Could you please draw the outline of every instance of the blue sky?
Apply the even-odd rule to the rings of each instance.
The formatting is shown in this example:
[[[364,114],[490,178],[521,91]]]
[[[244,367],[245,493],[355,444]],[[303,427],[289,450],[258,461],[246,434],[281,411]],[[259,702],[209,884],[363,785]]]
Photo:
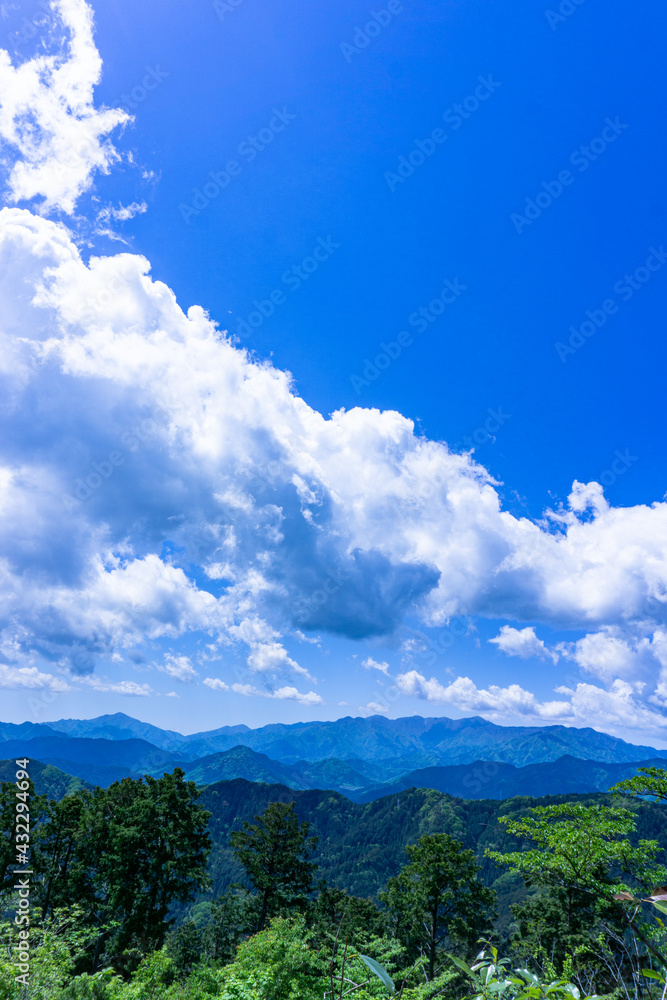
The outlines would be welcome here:
[[[660,85],[665,12],[656,2],[628,14],[619,4],[462,2],[368,5],[346,0],[330,8],[255,0],[184,5],[93,3],[94,42],[83,0],[63,0],[50,12],[27,1],[5,7],[0,44],[8,50],[0,72],[7,277],[3,295],[8,387],[2,460],[9,486],[5,541],[7,613],[2,622],[3,716],[15,722],[120,711],[186,732],[241,721],[250,724],[362,713],[484,715],[496,721],[587,725],[665,746],[667,557],[662,396],[666,241],[664,109]],[[69,68],[69,78],[28,79],[44,58]],[[78,129],[86,138],[78,161],[61,167]],[[222,352],[200,308],[232,338]],[[92,474],[101,482],[79,501],[74,485]],[[42,290],[28,309],[21,282]]]

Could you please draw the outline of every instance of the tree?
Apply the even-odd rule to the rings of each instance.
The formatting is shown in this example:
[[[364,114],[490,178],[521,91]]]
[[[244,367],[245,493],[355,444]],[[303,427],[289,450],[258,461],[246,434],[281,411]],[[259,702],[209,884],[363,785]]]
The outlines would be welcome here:
[[[616,794],[628,793],[640,797],[655,797],[657,802],[663,802],[667,800],[667,770],[655,767],[640,767],[636,776],[626,779],[612,786],[609,791]]]
[[[486,855],[497,863],[518,871],[529,885],[555,886],[591,893],[597,897],[612,900],[617,891],[628,888],[622,877],[647,890],[665,879],[667,872],[654,860],[661,849],[656,841],[641,840],[635,848],[627,838],[636,826],[631,810],[601,805],[588,806],[574,802],[560,804],[531,808],[530,815],[515,819],[510,816],[501,816],[499,822],[507,827],[509,833],[537,844],[536,848],[508,853],[486,850]]]
[[[204,955],[212,961],[226,963],[234,958],[238,944],[257,925],[257,916],[256,897],[249,894],[246,890],[228,889],[226,893],[212,902],[210,909],[210,919],[203,931],[202,938]]]
[[[41,878],[40,901],[43,919],[53,914],[58,907],[80,906],[86,927],[97,929],[96,939],[84,967],[96,970],[107,956],[117,969],[126,973],[145,954],[161,947],[173,919],[168,916],[172,903],[190,901],[195,891],[210,884],[205,865],[211,841],[206,830],[210,814],[197,805],[199,793],[194,782],[185,782],[183,770],[177,769],[161,778],[123,779],[108,788],[79,793],[49,805],[47,818],[36,839],[38,872]]]
[[[201,932],[194,922],[190,920],[180,926],[167,941],[165,948],[167,954],[171,957],[180,976],[186,977],[199,962],[202,954],[202,936]]]
[[[0,782],[0,896],[11,892],[16,879],[12,872],[23,865],[21,848],[26,844],[42,819],[46,801],[44,796],[36,796],[33,782],[29,779],[20,783],[29,786],[20,794],[28,798],[17,799],[17,794],[20,790],[17,783],[9,782]],[[29,821],[17,826],[17,805],[21,802],[21,815],[26,819],[26,805]],[[30,846],[29,856],[31,864],[35,859],[33,848],[34,836]],[[31,835],[24,833],[23,829],[29,824]]]
[[[568,935],[574,936],[581,931],[581,917],[586,914],[589,926],[589,941],[600,958],[600,976],[605,965],[613,987],[626,978],[631,979],[640,992],[640,970],[642,966],[636,941],[626,939],[628,931],[662,962],[662,956],[651,941],[652,929],[643,923],[639,909],[627,910],[619,903],[622,896],[633,898],[631,888],[646,891],[651,887],[666,882],[667,871],[655,861],[661,849],[656,841],[640,840],[635,847],[628,838],[635,828],[635,818],[628,809],[570,802],[562,804],[531,808],[529,815],[517,818],[507,816],[499,817],[510,833],[537,846],[521,851],[505,853],[487,850],[487,857],[520,873],[527,885],[546,888],[549,901],[559,906],[567,918]],[[604,937],[604,948],[599,947],[601,930]],[[591,949],[586,949],[585,960],[589,961]]]
[[[82,791],[74,795],[67,796],[58,802],[50,801],[46,806],[45,819],[35,837],[36,857],[33,866],[41,880],[37,899],[42,911],[42,921],[52,914],[59,908],[90,904],[85,916],[88,924],[93,923],[90,905],[94,910],[93,868],[84,861],[81,848],[85,838],[86,824],[84,817],[92,802],[92,797],[89,792]]]
[[[85,854],[90,853],[97,872],[96,883],[98,892],[102,895],[109,918],[119,922],[112,945],[117,956],[128,947],[138,947],[142,955],[161,947],[173,918],[167,918],[172,902],[189,902],[196,890],[210,885],[205,864],[211,844],[206,828],[210,814],[197,805],[199,794],[195,782],[184,782],[184,772],[178,768],[158,779],[147,776],[138,780],[126,779],[113,783],[107,790],[95,789]]]
[[[235,961],[222,971],[223,988],[222,997],[226,1000],[254,1000],[259,997],[274,1000],[321,1000],[325,981],[326,969],[315,951],[308,946],[308,936],[302,917],[295,920],[288,920],[278,917],[271,921],[271,925],[241,944]]]
[[[591,965],[597,966],[596,956],[599,949],[595,942],[596,931],[599,926],[599,915],[594,897],[581,891],[569,891],[561,887],[543,889],[522,903],[511,904],[510,908],[513,916],[515,929],[511,939],[512,954],[516,960],[536,966],[543,975],[552,973],[563,977],[566,969],[575,970],[580,978]]]
[[[271,802],[262,816],[255,815],[256,825],[244,821],[243,830],[233,832],[230,836],[230,845],[260,897],[257,930],[263,930],[268,917],[278,913],[282,909],[296,906],[304,908],[306,895],[311,892],[317,865],[308,859],[317,842],[317,838],[308,836],[310,825],[306,822],[299,824],[294,803],[288,803]]]
[[[326,886],[322,883],[316,900],[308,914],[308,922],[313,931],[315,941],[319,947],[332,947],[337,937],[341,941],[352,940],[356,948],[367,952],[377,940],[383,938],[387,930],[387,915],[371,900],[353,896],[341,889]]]
[[[405,848],[410,861],[397,876],[389,880],[386,892],[380,896],[396,919],[397,936],[404,937],[409,948],[425,956],[427,960],[426,974],[430,982],[437,976],[443,947],[462,944],[470,948],[489,927],[490,914],[495,900],[494,892],[480,883],[477,877],[480,867],[472,850],[465,849],[459,841],[445,833],[423,836],[417,843]]]

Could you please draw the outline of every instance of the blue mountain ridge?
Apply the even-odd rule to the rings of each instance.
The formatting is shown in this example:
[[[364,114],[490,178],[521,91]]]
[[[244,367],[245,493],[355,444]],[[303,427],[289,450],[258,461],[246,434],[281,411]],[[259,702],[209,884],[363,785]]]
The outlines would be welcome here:
[[[62,720],[45,724],[52,732],[71,737],[122,740],[133,738],[143,739],[162,749],[181,753],[185,759],[193,760],[241,745],[288,764],[306,759],[313,762],[331,758],[370,761],[389,760],[418,752],[435,754],[442,765],[471,762],[480,758],[523,765],[557,759],[567,753],[577,758],[621,762],[667,756],[667,752],[648,746],[635,746],[613,736],[590,729],[560,726],[506,727],[475,717],[457,720],[416,716],[391,720],[378,715],[365,718],[346,717],[335,721],[269,725],[255,729],[240,725],[185,736],[158,728],[119,713],[90,720]],[[0,739],[28,737],[28,732],[11,732],[11,724],[0,723]]]
[[[54,723],[0,723],[0,758],[29,757],[93,784],[107,785],[124,777],[157,776],[178,766],[199,785],[241,778],[254,782],[279,783],[294,789],[333,789],[357,801],[368,801],[412,787],[430,788],[467,798],[504,798],[520,794],[536,795],[602,791],[648,761],[654,764],[667,758],[667,752],[629,744],[606,733],[560,726],[538,727],[502,727],[477,717],[461,720],[413,718],[389,720],[379,716],[322,723],[275,724],[254,730],[242,725],[187,736],[144,723],[120,713],[89,720],[60,720]]]

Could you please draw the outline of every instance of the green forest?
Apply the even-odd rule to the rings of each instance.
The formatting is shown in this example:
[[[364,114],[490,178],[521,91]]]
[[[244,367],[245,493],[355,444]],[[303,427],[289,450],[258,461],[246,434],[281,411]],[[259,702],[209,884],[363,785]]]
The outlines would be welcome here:
[[[212,996],[227,1000],[331,1000],[397,997],[407,1000],[491,998],[664,998],[667,994],[667,817],[667,772],[651,766],[602,795],[467,801],[426,789],[412,789],[361,806],[326,790],[301,792],[239,780],[199,788],[178,769],[160,778],[124,779],[105,788],[62,787],[57,795],[38,794],[26,770],[0,786],[0,881],[1,905],[0,1000],[193,1000]]]

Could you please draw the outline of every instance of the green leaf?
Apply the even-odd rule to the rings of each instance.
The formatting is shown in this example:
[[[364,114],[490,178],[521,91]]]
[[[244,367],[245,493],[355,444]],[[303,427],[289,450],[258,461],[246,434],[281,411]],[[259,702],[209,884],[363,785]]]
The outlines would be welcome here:
[[[462,960],[454,956],[450,955],[448,956],[453,963],[463,971],[470,977],[474,979],[475,975],[472,969]]]
[[[652,905],[662,913],[667,913],[667,902],[653,900]]]
[[[381,980],[388,990],[391,995],[395,995],[395,984],[385,969],[376,961],[372,958],[361,954],[358,956],[369,969],[374,974]]]
[[[641,970],[641,974],[649,978],[657,980],[664,983],[664,977],[654,971],[655,970],[648,969]]]

